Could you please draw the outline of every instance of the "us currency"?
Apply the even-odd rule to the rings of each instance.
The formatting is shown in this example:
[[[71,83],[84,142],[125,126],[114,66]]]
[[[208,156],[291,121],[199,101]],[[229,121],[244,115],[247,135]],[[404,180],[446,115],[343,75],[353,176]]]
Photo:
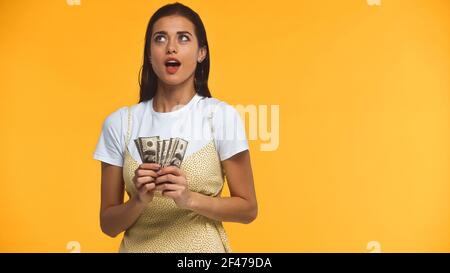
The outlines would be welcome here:
[[[172,138],[164,140],[160,140],[159,136],[154,136],[152,137],[140,137],[134,140],[143,163],[157,163],[163,167],[170,166],[170,165],[180,167],[185,155],[187,149],[188,141],[181,138]]]
[[[170,165],[174,155],[174,153],[178,144],[179,138],[174,138],[173,141],[171,148],[169,152],[169,160],[166,161],[166,166],[169,166]]]
[[[162,148],[161,145],[162,147],[162,142],[163,141],[159,140],[157,142],[157,154],[156,163],[159,164],[160,164],[160,161]]]
[[[176,147],[172,159],[171,157],[170,165],[180,168],[185,155],[187,149],[188,141],[184,140],[185,139],[178,138],[177,146]]]
[[[142,148],[140,143],[140,139],[138,138],[133,140],[135,141],[134,142],[137,147],[137,149],[138,151],[142,162],[144,162],[144,158],[142,152]]]
[[[170,161],[171,160],[170,156],[171,154],[170,152],[172,148],[173,150],[173,146],[172,146],[174,143],[173,138],[170,138],[168,141],[169,144],[168,145],[166,154],[165,159],[165,160],[162,164],[163,167],[166,167]]]
[[[171,151],[173,151],[173,146],[175,143],[174,138],[171,137],[168,142],[169,144],[169,145],[166,150],[167,150],[167,152],[164,158],[164,163],[163,161],[161,165],[163,168],[167,166],[167,164],[170,160],[170,155],[172,154]]]
[[[165,140],[159,140],[157,144],[158,150],[158,160],[157,162],[160,166],[162,162],[162,161],[164,157],[164,154],[163,153],[165,148],[165,144],[166,144]]]
[[[166,158],[167,160],[169,146],[170,142],[170,140],[168,139],[164,140],[163,141],[162,150],[160,163],[158,163],[162,166],[165,162]]]
[[[151,137],[147,137],[137,138],[139,139],[139,143],[142,150],[141,151],[144,164],[145,163],[156,163],[157,145],[157,141],[159,140],[159,136],[155,136]]]

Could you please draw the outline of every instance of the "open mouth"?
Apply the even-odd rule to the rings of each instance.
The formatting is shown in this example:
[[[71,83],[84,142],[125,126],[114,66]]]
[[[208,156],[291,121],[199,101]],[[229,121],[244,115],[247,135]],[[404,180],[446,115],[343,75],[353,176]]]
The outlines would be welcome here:
[[[179,66],[182,64],[177,60],[169,60],[165,62],[165,65],[168,66]]]
[[[174,59],[170,59],[165,62],[166,70],[169,74],[172,74],[176,73],[181,64],[178,60]]]

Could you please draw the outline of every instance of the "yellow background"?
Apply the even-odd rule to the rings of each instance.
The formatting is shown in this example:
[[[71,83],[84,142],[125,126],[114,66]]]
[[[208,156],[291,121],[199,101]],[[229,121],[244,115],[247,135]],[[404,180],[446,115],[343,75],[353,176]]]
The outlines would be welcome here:
[[[210,85],[213,96],[234,105],[280,105],[280,145],[275,152],[260,151],[261,140],[250,140],[252,161],[259,206],[259,218],[249,225],[225,223],[233,250],[239,252],[368,252],[367,242],[378,241],[383,252],[416,251],[450,251],[450,137],[449,130],[450,0],[382,0],[382,6],[369,6],[365,0],[277,1],[182,1],[201,15],[207,30],[211,55]],[[81,6],[69,6],[64,0],[40,1],[14,1],[0,0],[0,228],[0,252],[68,252],[65,245],[70,241],[79,241],[82,252],[117,252],[121,236],[112,239],[101,233],[99,223],[100,163],[92,159],[103,121],[108,114],[120,107],[138,103],[138,73],[142,60],[145,29],[151,14],[168,1],[119,1],[81,0]]]

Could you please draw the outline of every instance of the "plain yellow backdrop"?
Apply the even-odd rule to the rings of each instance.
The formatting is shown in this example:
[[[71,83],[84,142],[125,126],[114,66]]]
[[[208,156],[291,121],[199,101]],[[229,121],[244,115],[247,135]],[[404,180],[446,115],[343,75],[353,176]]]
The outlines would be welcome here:
[[[259,216],[252,224],[225,223],[233,251],[238,252],[368,252],[367,242],[377,241],[383,252],[450,251],[450,119],[449,106],[450,0],[382,0],[381,6],[369,6],[366,0],[193,1],[181,1],[200,13],[207,31],[211,56],[210,86],[213,96],[234,105],[279,105],[279,148],[274,151],[260,151],[261,139],[249,140],[259,207]],[[138,73],[142,60],[145,29],[152,13],[168,1],[131,1],[81,0],[80,6],[69,6],[65,0],[33,1],[12,1],[0,0],[0,252],[65,252],[68,241],[78,241],[82,252],[117,252],[121,237],[112,239],[101,233],[99,223],[100,163],[91,158],[105,117],[120,107],[138,103]]]

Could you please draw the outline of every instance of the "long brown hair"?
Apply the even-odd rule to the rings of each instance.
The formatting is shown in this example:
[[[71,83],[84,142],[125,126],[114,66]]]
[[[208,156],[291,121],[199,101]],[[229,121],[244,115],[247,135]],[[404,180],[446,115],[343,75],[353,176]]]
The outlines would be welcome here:
[[[172,4],[168,4],[158,9],[151,17],[146,30],[145,41],[143,64],[141,68],[139,85],[140,85],[140,102],[146,101],[152,99],[156,93],[157,87],[157,76],[153,70],[149,58],[151,40],[151,36],[155,22],[160,18],[172,15],[180,15],[191,21],[195,27],[195,33],[197,37],[199,48],[206,47],[206,57],[201,63],[197,63],[194,79],[195,92],[204,97],[212,97],[208,86],[208,82],[210,63],[209,48],[207,40],[205,28],[199,15],[190,8],[180,3],[177,2]]]

